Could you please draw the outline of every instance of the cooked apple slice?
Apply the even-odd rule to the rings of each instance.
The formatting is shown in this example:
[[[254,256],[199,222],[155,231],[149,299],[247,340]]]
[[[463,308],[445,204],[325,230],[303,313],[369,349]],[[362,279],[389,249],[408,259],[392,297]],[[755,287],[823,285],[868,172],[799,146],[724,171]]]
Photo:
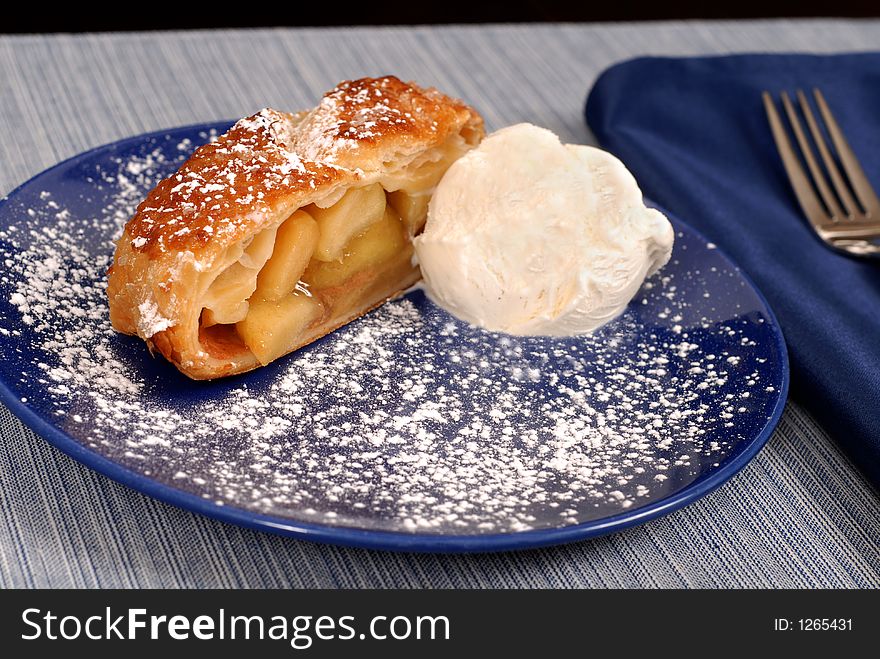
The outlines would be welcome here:
[[[345,282],[358,272],[386,261],[405,246],[404,229],[400,217],[392,207],[388,206],[385,210],[382,219],[375,223],[346,246],[341,260],[328,262],[312,261],[303,276],[303,280],[316,290],[337,286]]]
[[[244,249],[239,248],[238,258],[228,268],[218,275],[210,285],[204,297],[203,306],[205,310],[202,317],[204,327],[216,324],[231,324],[243,319],[247,312],[248,306],[246,300],[253,294],[257,284],[258,273],[272,253],[276,231],[274,227],[260,232]]]
[[[411,194],[431,194],[451,164],[465,152],[465,148],[458,149],[450,147],[440,154],[435,154],[436,158],[432,160],[426,160],[417,166],[411,166],[403,170],[383,176],[382,182],[386,190],[393,191],[402,190]]]
[[[440,160],[427,162],[417,168],[409,177],[406,184],[403,189],[412,192],[432,191],[436,187],[443,175],[457,156],[457,154],[446,154]]]
[[[227,305],[218,307],[217,310],[206,308],[202,311],[201,321],[202,327],[209,327],[220,324],[233,324],[242,320],[246,317],[249,306],[249,302],[245,300],[235,305]]]
[[[384,295],[386,299],[390,295],[408,286],[418,279],[419,271],[412,265],[413,247],[411,243],[406,243],[402,249],[389,260],[377,264],[368,270],[357,273],[346,285],[330,289],[326,289],[327,295],[332,301],[332,308],[336,310],[353,310],[358,308],[365,299],[378,300],[376,295]],[[400,288],[390,291],[387,286],[388,279],[401,282]]]
[[[426,220],[428,207],[430,200],[430,194],[426,193],[420,194],[411,194],[403,190],[399,190],[388,194],[388,202],[397,212],[400,215],[409,235],[414,236],[421,230],[424,225]]]
[[[318,225],[306,211],[298,210],[280,226],[276,235],[274,252],[260,272],[257,281],[257,286],[254,296],[261,299],[276,300],[292,293],[311,259],[320,235]]]
[[[323,308],[320,302],[314,298],[303,294],[286,296],[278,300],[251,300],[246,318],[235,325],[240,337],[253,353],[259,362],[264,365],[285,354],[298,344],[299,338],[305,329],[322,315]]]
[[[386,205],[385,192],[379,183],[372,185],[348,190],[338,202],[326,209],[311,205],[306,208],[318,224],[320,236],[313,256],[322,261],[333,261],[342,257],[345,246],[356,236],[364,232],[368,227],[381,219]]]
[[[251,296],[255,288],[256,272],[236,261],[216,278],[209,288],[204,300],[205,312],[203,316],[204,325],[231,323],[241,320],[247,312],[247,298]]]

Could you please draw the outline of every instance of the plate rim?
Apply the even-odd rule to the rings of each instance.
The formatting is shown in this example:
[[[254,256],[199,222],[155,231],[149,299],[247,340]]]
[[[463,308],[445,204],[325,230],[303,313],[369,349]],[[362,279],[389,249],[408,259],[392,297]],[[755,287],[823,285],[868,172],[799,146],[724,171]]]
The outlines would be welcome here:
[[[782,381],[772,413],[760,432],[710,474],[699,477],[678,491],[648,505],[599,519],[561,527],[487,534],[452,535],[364,529],[353,527],[329,525],[264,514],[207,499],[160,482],[117,463],[78,442],[70,435],[41,417],[11,389],[5,380],[0,379],[0,401],[20,420],[49,444],[86,467],[116,482],[170,505],[214,519],[251,529],[315,542],[378,550],[427,553],[483,553],[538,548],[584,540],[631,528],[675,511],[713,492],[744,468],[764,446],[777,426],[787,404],[790,380],[790,367],[787,347],[782,329],[767,299],[748,274],[723,250],[716,245],[713,249],[745,281],[763,306],[774,329],[774,339],[780,358]],[[40,178],[59,168],[106,150],[186,131],[208,131],[230,126],[234,121],[219,121],[195,123],[143,133],[99,145],[65,159],[39,172],[0,198],[0,210],[10,202],[16,194]],[[713,244],[700,232],[674,214],[646,198],[646,202],[662,210],[707,244]]]

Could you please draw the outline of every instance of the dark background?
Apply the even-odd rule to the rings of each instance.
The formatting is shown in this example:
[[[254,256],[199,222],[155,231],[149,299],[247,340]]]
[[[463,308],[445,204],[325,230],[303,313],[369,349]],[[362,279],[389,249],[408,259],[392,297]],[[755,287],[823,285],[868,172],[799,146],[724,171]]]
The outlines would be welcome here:
[[[51,5],[18,3],[0,23],[0,33],[78,32],[91,31],[328,25],[512,22],[605,21],[795,17],[880,17],[880,0],[838,0],[822,2],[807,0],[657,0],[524,0],[505,2],[471,2],[467,0],[361,0],[353,4],[336,0],[288,0],[284,2],[227,2],[203,3],[125,2],[112,3],[73,3],[57,8]]]

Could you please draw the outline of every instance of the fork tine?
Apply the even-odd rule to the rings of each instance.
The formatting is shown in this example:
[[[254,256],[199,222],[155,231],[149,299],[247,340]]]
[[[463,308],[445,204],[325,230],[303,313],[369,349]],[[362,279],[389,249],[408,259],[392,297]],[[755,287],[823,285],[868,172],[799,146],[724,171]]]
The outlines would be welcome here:
[[[803,91],[797,90],[797,96],[801,109],[826,168],[837,196],[840,201],[846,216],[850,218],[854,218],[861,213],[838,169],[830,152]]]
[[[764,90],[762,97],[765,109],[774,139],[789,179],[802,210],[810,222],[817,231],[821,230],[822,220],[827,220],[827,215],[796,155],[777,111],[770,93]]]
[[[873,219],[880,213],[880,201],[868,180],[858,160],[844,136],[842,131],[832,114],[820,90],[814,87],[813,92],[818,106],[842,164],[848,176],[854,190],[866,214]]]
[[[807,139],[794,107],[789,98],[787,92],[782,92],[781,99],[793,131],[799,144],[803,158],[806,162],[815,184],[832,219],[837,220],[843,216],[843,212],[833,195],[824,176],[817,163],[811,147]]]

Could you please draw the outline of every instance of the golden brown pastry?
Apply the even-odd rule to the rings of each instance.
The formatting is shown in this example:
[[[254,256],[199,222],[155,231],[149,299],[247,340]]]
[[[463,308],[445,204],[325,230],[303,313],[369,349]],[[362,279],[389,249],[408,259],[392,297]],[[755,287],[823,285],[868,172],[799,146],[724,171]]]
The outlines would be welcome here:
[[[110,318],[117,331],[140,336],[189,377],[208,380],[253,369],[309,343],[361,315],[413,284],[421,275],[412,262],[412,239],[423,227],[430,193],[451,163],[479,142],[484,133],[482,119],[472,108],[433,89],[423,89],[390,77],[344,82],[325,95],[316,109],[295,115],[268,109],[242,120],[213,143],[200,147],[178,172],[159,183],[138,208],[118,242],[108,284]]]

